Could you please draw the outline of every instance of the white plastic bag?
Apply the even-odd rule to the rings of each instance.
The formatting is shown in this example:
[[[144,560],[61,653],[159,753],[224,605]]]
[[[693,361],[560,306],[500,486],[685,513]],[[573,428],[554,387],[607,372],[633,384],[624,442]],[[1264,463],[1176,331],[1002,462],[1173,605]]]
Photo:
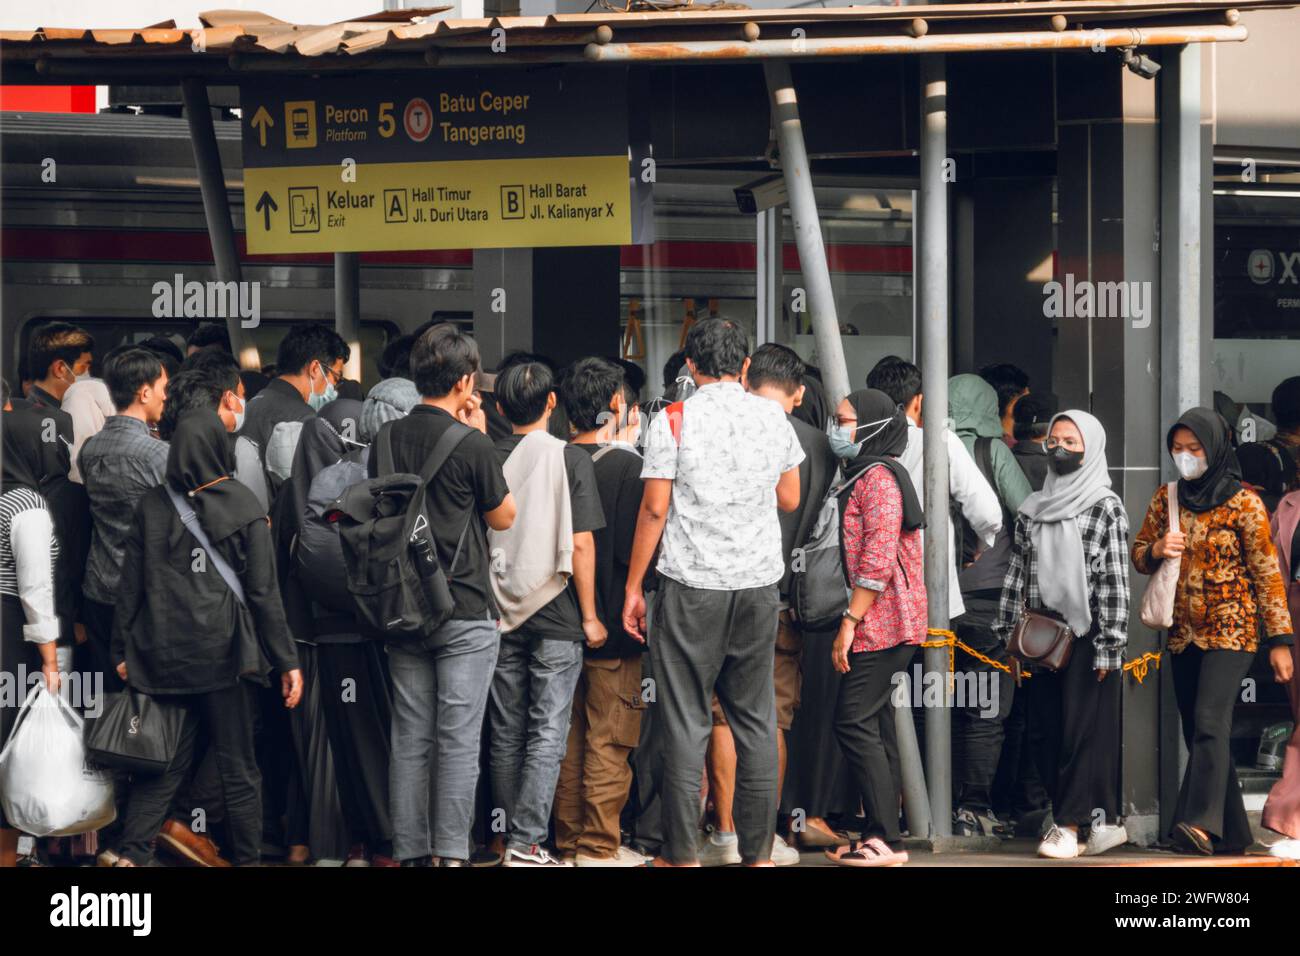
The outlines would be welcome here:
[[[0,799],[7,825],[38,837],[72,835],[96,830],[114,821],[116,814],[111,776],[99,769],[88,765],[83,740],[83,719],[62,697],[49,693],[42,679],[28,694],[0,757]]]

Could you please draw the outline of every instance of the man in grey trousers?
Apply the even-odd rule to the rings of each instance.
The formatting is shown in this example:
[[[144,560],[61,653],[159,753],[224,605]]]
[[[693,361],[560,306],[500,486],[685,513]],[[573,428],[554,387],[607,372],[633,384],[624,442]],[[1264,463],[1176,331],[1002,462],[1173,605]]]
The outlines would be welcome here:
[[[481,727],[499,648],[496,608],[491,595],[485,526],[502,531],[513,523],[516,509],[487,429],[474,381],[481,365],[474,340],[442,324],[426,331],[414,344],[410,357],[412,376],[423,400],[405,417],[385,424],[374,440],[391,442],[393,472],[420,473],[443,435],[458,422],[476,428],[460,441],[426,487],[426,508],[440,566],[444,569],[455,606],[450,618],[423,641],[387,643],[393,688],[392,747],[389,774],[394,856],[404,866],[428,866],[436,856],[441,866],[465,866],[470,854],[469,840],[479,768]],[[379,477],[378,455],[372,450],[369,460],[370,477]],[[434,780],[431,829],[430,778]]]
[[[769,865],[777,800],[777,732],[772,674],[780,604],[777,585],[784,572],[778,510],[795,511],[800,497],[798,466],[805,454],[782,409],[774,402],[746,392],[739,382],[749,360],[745,332],[727,319],[710,318],[693,325],[686,342],[686,363],[699,389],[684,402],[667,406],[650,425],[642,474],[645,482],[625,592],[624,628],[635,637],[645,639],[646,607],[641,587],[657,546],[660,550],[657,568],[661,583],[649,629],[655,686],[655,720],[663,751],[663,851],[655,865],[697,866],[700,783],[712,723],[711,698],[715,690],[733,732],[737,755],[734,813],[741,860],[747,865]]]

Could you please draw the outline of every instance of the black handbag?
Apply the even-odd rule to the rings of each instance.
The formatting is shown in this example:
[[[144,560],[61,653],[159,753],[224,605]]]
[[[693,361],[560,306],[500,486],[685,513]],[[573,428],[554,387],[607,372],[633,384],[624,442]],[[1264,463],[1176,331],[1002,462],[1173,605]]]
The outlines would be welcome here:
[[[130,688],[121,692],[106,695],[103,710],[99,717],[86,722],[85,745],[90,759],[103,766],[141,774],[160,774],[168,767],[176,754],[186,711],[181,705],[163,702]]]

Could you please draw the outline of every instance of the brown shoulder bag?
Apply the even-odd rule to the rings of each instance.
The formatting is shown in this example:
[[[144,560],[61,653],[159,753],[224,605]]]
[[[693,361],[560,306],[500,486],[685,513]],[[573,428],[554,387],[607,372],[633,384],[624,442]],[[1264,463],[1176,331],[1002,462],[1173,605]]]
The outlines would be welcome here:
[[[1074,636],[1068,625],[1059,617],[1048,611],[1032,610],[1024,606],[1011,634],[1007,649],[1012,661],[1014,675],[1018,685],[1021,681],[1023,669],[1029,666],[1039,667],[1052,672],[1058,672],[1064,669],[1069,661],[1074,640]]]

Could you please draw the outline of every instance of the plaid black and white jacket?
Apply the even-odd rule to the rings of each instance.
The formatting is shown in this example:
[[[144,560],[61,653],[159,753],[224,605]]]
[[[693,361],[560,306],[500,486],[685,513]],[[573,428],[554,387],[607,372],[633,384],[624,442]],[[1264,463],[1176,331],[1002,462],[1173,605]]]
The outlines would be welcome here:
[[[1116,670],[1122,667],[1129,619],[1128,522],[1124,506],[1118,497],[1109,495],[1075,518],[1082,537],[1093,623],[1089,633],[1094,646],[1094,669]],[[998,615],[992,629],[1004,644],[1008,641],[1023,606],[1043,611],[1038,586],[1038,567],[1040,560],[1053,560],[1051,555],[1037,555],[1034,550],[1024,515],[1016,515],[1010,563],[1003,585]]]

